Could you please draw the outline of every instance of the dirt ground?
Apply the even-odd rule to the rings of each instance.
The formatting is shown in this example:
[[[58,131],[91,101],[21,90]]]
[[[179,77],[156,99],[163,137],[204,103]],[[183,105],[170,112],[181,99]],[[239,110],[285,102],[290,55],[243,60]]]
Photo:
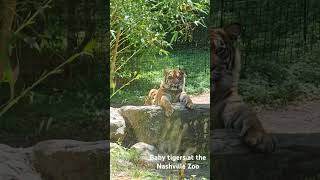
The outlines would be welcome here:
[[[262,122],[264,127],[266,128],[268,132],[277,133],[283,133],[287,134],[296,133],[320,133],[320,100],[311,100],[313,101],[294,102],[284,107],[277,108],[273,108],[255,107],[256,111],[257,111],[258,115]],[[195,104],[206,104],[210,103],[210,93],[200,95],[191,97],[191,98]]]
[[[195,96],[191,96],[192,102],[195,104],[210,104],[210,93],[206,93],[199,95]]]
[[[269,132],[276,133],[289,133],[287,134],[296,133],[320,133],[320,100],[311,100],[313,101],[296,102],[292,103],[285,107],[269,109],[262,109],[258,111],[258,115],[260,118],[264,126]]]

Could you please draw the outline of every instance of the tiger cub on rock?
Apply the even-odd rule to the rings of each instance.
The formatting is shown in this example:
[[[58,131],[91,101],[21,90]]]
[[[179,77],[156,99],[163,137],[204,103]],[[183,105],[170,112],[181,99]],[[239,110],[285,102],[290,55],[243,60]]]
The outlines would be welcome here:
[[[211,101],[211,107],[213,122],[213,128],[230,128],[239,130],[241,136],[245,144],[260,152],[271,152],[275,150],[275,142],[271,135],[266,132],[258,118],[256,112],[244,102],[238,93],[238,86],[240,71],[240,51],[233,45],[239,36],[241,31],[241,25],[237,23],[233,23],[222,28],[210,29],[211,61],[211,94],[213,99]]]
[[[161,84],[159,89],[151,89],[148,94],[148,95],[145,100],[145,105],[160,105],[165,110],[165,114],[168,118],[169,117],[171,116],[173,112],[173,108],[172,103],[176,103],[179,102],[183,104],[186,108],[191,109],[192,109],[193,104],[191,98],[186,94],[185,89],[185,79],[186,75],[184,71],[180,69],[164,69],[163,76],[164,74],[164,79],[162,83]]]

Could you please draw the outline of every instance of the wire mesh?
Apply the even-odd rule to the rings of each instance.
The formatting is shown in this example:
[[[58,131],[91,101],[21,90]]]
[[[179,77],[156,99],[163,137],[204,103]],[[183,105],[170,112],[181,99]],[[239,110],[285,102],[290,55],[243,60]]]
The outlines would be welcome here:
[[[197,94],[209,91],[210,84],[209,79],[210,79],[209,70],[209,42],[208,38],[207,27],[200,26],[196,26],[193,32],[191,41],[180,40],[173,43],[171,48],[165,49],[169,52],[168,55],[150,54],[146,53],[134,57],[132,61],[128,62],[125,72],[130,72],[130,74],[124,74],[124,76],[117,77],[117,88],[120,88],[132,79],[136,77],[139,77],[126,86],[124,89],[111,99],[111,103],[115,106],[118,104],[136,104],[140,105],[143,104],[144,97],[148,94],[149,90],[153,88],[159,88],[160,84],[163,79],[163,70],[166,69],[181,68],[187,73],[186,82],[186,90],[188,94]]]
[[[297,58],[315,47],[320,47],[320,15],[319,11],[320,3],[314,0],[285,0],[281,1],[271,0],[243,0],[239,1],[231,0],[218,0],[213,1],[210,22],[212,27],[221,27],[226,24],[233,22],[240,22],[243,27],[240,46],[242,55],[242,61],[244,65],[244,69],[249,65],[258,61],[262,61],[266,60],[284,64],[292,62]]]

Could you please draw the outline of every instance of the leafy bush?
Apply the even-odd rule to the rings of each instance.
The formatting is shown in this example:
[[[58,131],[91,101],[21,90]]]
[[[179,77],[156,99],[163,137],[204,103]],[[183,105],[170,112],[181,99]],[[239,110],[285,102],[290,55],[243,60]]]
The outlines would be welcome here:
[[[262,63],[256,63],[256,65],[249,67],[246,71],[240,82],[240,92],[243,96],[245,100],[252,103],[263,104],[283,105],[288,103],[288,102],[296,100],[302,97],[306,98],[310,97],[312,98],[320,95],[320,63],[318,60],[320,57],[319,49],[312,49],[304,55],[295,59],[291,64],[287,63],[277,64],[273,62],[261,60]]]
[[[155,88],[159,88],[160,84],[163,79],[163,69],[167,67],[168,68],[175,68],[180,67],[185,70],[187,74],[186,81],[186,90],[188,94],[199,94],[204,92],[208,92],[210,87],[209,66],[209,51],[205,50],[193,50],[191,53],[189,49],[185,49],[183,50],[176,50],[172,52],[169,56],[148,56],[142,57],[145,63],[141,63],[142,70],[141,70],[139,78],[128,86],[125,91],[121,91],[117,94],[111,99],[111,105],[114,106],[127,104],[136,105],[142,105],[145,97],[150,89]]]
[[[181,0],[173,0],[155,1],[135,0],[124,1],[114,0],[110,2],[111,14],[110,18],[111,22],[110,53],[110,82],[111,98],[126,86],[138,78],[140,73],[144,69],[140,65],[143,59],[140,59],[146,55],[168,55],[169,52],[167,51],[176,40],[181,39],[187,40],[190,39],[194,27],[200,25],[204,26],[204,15],[207,14],[208,8],[208,0],[202,0],[189,1]]]

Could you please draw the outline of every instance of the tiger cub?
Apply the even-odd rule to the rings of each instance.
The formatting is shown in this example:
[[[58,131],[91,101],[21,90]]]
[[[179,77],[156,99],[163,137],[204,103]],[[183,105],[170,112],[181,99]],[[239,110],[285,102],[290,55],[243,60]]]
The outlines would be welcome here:
[[[164,79],[162,83],[161,84],[159,89],[152,89],[150,90],[148,95],[145,100],[145,105],[160,105],[165,110],[165,114],[168,118],[169,117],[171,116],[173,112],[173,108],[172,103],[176,103],[179,102],[183,104],[186,108],[191,109],[192,109],[193,104],[191,98],[186,94],[185,89],[185,79],[186,75],[184,71],[180,69],[164,69],[163,76],[164,74]]]
[[[212,97],[211,101],[212,105],[211,108],[213,116],[213,128],[231,128],[239,130],[241,136],[245,144],[260,152],[271,152],[275,150],[275,143],[271,135],[266,132],[258,118],[256,112],[250,107],[244,103],[238,92],[238,86],[240,71],[240,52],[234,45],[234,43],[240,35],[241,29],[241,25],[237,23],[233,23],[222,28],[214,29],[210,29],[211,69],[211,89]]]

